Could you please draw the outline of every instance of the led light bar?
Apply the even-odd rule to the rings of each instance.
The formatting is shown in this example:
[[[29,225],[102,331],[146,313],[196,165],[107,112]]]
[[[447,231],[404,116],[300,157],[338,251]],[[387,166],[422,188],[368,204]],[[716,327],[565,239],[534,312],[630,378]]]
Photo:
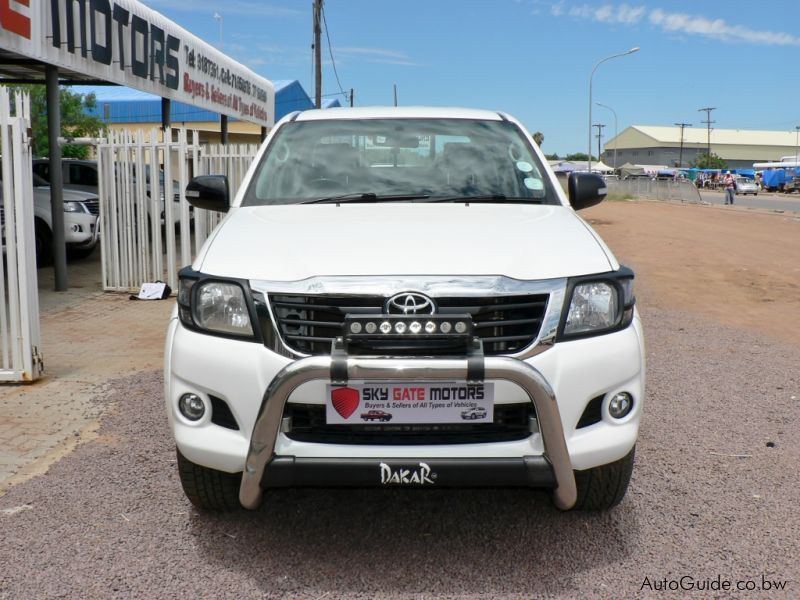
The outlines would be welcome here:
[[[347,314],[343,326],[344,330],[343,335],[346,341],[353,342],[388,340],[471,340],[474,335],[474,326],[471,315],[467,314],[429,315],[363,315]]]

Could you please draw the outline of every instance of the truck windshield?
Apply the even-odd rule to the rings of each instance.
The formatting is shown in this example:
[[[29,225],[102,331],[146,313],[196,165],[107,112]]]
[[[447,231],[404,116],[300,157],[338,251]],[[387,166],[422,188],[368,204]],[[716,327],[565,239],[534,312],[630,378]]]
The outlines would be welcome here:
[[[242,206],[305,203],[349,196],[378,201],[383,199],[415,201],[457,201],[472,198],[502,202],[528,202],[558,204],[557,195],[538,158],[517,126],[507,121],[460,119],[339,119],[294,122],[283,125],[271,142],[259,165],[243,200]]]

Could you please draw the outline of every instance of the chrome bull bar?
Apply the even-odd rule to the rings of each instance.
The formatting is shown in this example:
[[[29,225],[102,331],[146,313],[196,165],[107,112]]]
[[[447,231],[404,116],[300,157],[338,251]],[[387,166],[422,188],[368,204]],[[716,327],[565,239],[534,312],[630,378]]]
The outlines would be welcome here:
[[[252,434],[239,494],[240,503],[247,509],[257,509],[263,497],[262,480],[267,466],[274,457],[274,450],[286,402],[294,390],[304,383],[314,380],[330,380],[333,360],[332,356],[314,356],[298,360],[288,365],[277,374],[266,390]],[[555,395],[551,387],[538,370],[523,361],[507,357],[484,357],[484,379],[505,380],[517,384],[528,394],[534,404],[544,447],[544,455],[551,465],[556,485],[553,494],[553,502],[559,509],[567,510],[573,507],[577,498],[576,485]],[[468,358],[385,358],[346,356],[347,378],[355,380],[409,380],[413,382],[467,380],[470,370]]]

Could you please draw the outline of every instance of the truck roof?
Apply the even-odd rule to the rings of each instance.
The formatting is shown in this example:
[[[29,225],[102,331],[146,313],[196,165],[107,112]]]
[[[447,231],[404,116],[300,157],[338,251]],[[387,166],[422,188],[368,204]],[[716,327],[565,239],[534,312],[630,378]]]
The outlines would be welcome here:
[[[304,121],[338,119],[392,118],[455,118],[500,121],[506,118],[500,113],[487,110],[451,107],[435,107],[413,106],[405,107],[381,106],[374,106],[372,107],[339,107],[324,109],[316,109],[304,111],[298,114],[295,121]]]

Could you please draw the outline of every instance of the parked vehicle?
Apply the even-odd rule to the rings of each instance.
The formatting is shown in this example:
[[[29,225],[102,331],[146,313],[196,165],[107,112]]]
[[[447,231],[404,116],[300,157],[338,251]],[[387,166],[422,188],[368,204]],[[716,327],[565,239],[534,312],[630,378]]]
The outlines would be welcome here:
[[[196,177],[185,192],[193,206],[228,213],[191,265],[181,270],[177,305],[168,326],[165,350],[165,405],[177,448],[178,473],[187,498],[201,509],[257,508],[266,488],[288,486],[521,486],[549,488],[556,507],[607,510],[622,500],[630,480],[644,397],[644,354],[641,324],[635,306],[632,271],[622,265],[576,211],[598,203],[606,196],[607,185],[597,173],[571,173],[566,194],[526,129],[509,114],[468,109],[387,107],[314,110],[292,113],[279,122],[265,141],[234,199],[223,176]],[[377,432],[360,418],[375,400],[403,414],[403,423]],[[493,422],[467,422],[460,412],[476,404],[492,408]]]
[[[96,195],[76,190],[63,190],[65,240],[68,253],[74,258],[85,258],[93,252],[99,240],[98,216],[99,212],[99,202]],[[51,264],[52,260],[53,227],[52,222],[51,195],[49,184],[33,173],[34,216],[36,260],[39,267]],[[0,203],[0,222],[5,223],[2,201]],[[5,230],[1,227],[3,234],[3,245],[5,248]],[[0,201],[2,198],[2,190],[0,186]]]
[[[742,195],[749,195],[747,194],[757,195],[759,191],[759,187],[754,180],[743,177],[738,177],[735,179],[736,185],[736,193]]]
[[[97,161],[66,158],[62,160],[62,173],[64,188],[85,191],[98,196],[99,190],[99,179]],[[33,161],[33,171],[43,179],[50,182],[50,158],[37,158]],[[178,182],[173,179],[172,188],[173,207],[172,214],[173,223],[177,224],[180,220],[180,190]],[[164,172],[159,170],[159,193],[161,208],[159,219],[162,225],[165,221],[166,213],[164,201],[165,197]],[[146,190],[147,198],[151,197],[151,182],[149,164],[146,168]],[[135,185],[135,175],[132,180]]]

